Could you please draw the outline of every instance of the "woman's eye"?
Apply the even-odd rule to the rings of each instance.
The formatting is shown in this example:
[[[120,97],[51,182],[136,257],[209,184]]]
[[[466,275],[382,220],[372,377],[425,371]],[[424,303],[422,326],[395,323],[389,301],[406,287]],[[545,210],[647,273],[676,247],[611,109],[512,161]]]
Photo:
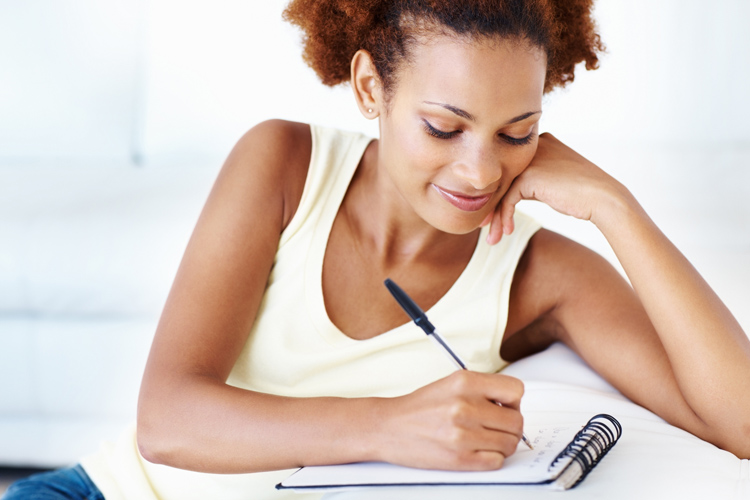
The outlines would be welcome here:
[[[521,138],[517,138],[513,137],[503,134],[501,136],[505,141],[512,145],[521,146],[526,145],[531,143],[535,135],[532,131],[528,136]]]
[[[442,139],[450,139],[457,135],[457,134],[461,133],[461,130],[457,130],[449,132],[442,131],[432,126],[428,121],[423,119],[424,124],[426,132],[430,135],[437,138]]]

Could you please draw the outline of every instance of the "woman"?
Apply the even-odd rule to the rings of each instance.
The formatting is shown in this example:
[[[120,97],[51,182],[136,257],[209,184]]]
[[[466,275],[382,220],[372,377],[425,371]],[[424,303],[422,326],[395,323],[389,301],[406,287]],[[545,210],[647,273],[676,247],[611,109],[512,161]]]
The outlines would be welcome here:
[[[273,487],[292,467],[377,459],[416,467],[466,470],[496,469],[516,448],[524,425],[519,409],[524,387],[517,379],[495,373],[507,364],[561,340],[625,395],[678,426],[744,458],[750,454],[750,426],[750,342],[724,305],[653,223],[626,188],[549,134],[537,135],[544,93],[573,79],[573,66],[582,61],[594,69],[600,45],[590,17],[590,2],[502,1],[296,1],[284,13],[305,32],[305,57],[327,85],[350,81],[356,104],[367,119],[379,119],[379,139],[297,123],[270,121],[256,126],[240,140],[221,171],[188,246],[159,325],[141,387],[137,427],[113,447],[88,459],[74,472],[88,481],[88,491],[114,498],[277,498]],[[537,199],[560,212],[595,224],[611,244],[634,288],[598,255],[514,212],[521,199]],[[412,325],[381,283],[391,276],[424,308],[472,370],[455,372]]]

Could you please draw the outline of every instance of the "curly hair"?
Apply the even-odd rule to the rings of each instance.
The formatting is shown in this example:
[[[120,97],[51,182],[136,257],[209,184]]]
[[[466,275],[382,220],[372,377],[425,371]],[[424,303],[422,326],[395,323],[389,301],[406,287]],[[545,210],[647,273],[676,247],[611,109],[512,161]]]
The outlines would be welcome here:
[[[410,50],[420,37],[433,33],[473,38],[484,37],[526,41],[544,50],[547,55],[547,69],[544,93],[574,81],[575,66],[581,61],[589,71],[598,67],[598,53],[604,49],[591,14],[593,0],[292,0],[283,13],[283,18],[303,31],[303,58],[315,71],[324,84],[332,86],[349,81],[351,60],[357,49],[367,50],[371,55],[387,96],[392,89],[398,67],[410,54]]]

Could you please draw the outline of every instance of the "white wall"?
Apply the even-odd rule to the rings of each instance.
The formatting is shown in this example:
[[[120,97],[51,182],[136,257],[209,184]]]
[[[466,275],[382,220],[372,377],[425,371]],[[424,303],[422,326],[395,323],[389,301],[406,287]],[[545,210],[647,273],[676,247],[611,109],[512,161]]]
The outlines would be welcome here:
[[[332,124],[376,133],[374,124],[364,121],[353,107],[348,87],[329,89],[321,85],[300,59],[298,33],[280,19],[286,0],[109,0],[105,3],[95,0],[0,0],[0,165],[22,160],[53,161],[61,157],[96,157],[127,160],[140,155],[149,166],[171,161],[221,161],[238,136],[253,124],[272,116]],[[597,16],[608,51],[602,58],[601,69],[592,73],[581,72],[571,87],[548,97],[543,126],[582,144],[620,144],[628,142],[686,147],[750,145],[750,99],[745,89],[750,78],[750,38],[746,27],[750,17],[750,3],[745,0],[716,0],[708,8],[703,0],[610,0],[597,3]]]
[[[375,125],[364,120],[355,109],[348,86],[330,89],[320,84],[313,73],[302,61],[297,31],[280,19],[286,2],[277,0],[260,2],[223,1],[212,3],[197,1],[154,0],[149,3],[147,94],[147,111],[145,121],[145,149],[147,158],[157,163],[169,163],[194,158],[211,158],[220,162],[240,135],[256,122],[273,117],[325,124],[377,133]]]
[[[610,0],[597,2],[596,17],[608,51],[602,58],[600,70],[588,74],[582,73],[570,90],[552,98],[546,114],[547,125],[565,129],[568,133],[598,141],[616,143],[631,141],[662,145],[667,144],[680,146],[750,144],[750,127],[747,122],[750,111],[747,82],[750,77],[750,36],[747,27],[750,16],[750,3],[745,0],[716,0],[709,3],[703,0]]]
[[[128,161],[131,154],[133,125],[136,119],[134,100],[137,80],[139,4],[130,0],[109,0],[102,2],[91,0],[0,0],[0,165],[58,162],[65,159],[80,161]]]

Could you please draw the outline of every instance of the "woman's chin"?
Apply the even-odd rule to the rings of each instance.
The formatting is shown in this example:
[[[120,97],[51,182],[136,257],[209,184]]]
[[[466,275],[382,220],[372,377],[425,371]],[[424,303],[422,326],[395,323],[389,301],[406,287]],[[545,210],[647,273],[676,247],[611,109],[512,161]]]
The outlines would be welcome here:
[[[471,233],[481,228],[481,224],[487,216],[476,212],[475,214],[460,214],[457,216],[433,217],[425,219],[429,224],[441,231],[449,234],[462,235]]]

